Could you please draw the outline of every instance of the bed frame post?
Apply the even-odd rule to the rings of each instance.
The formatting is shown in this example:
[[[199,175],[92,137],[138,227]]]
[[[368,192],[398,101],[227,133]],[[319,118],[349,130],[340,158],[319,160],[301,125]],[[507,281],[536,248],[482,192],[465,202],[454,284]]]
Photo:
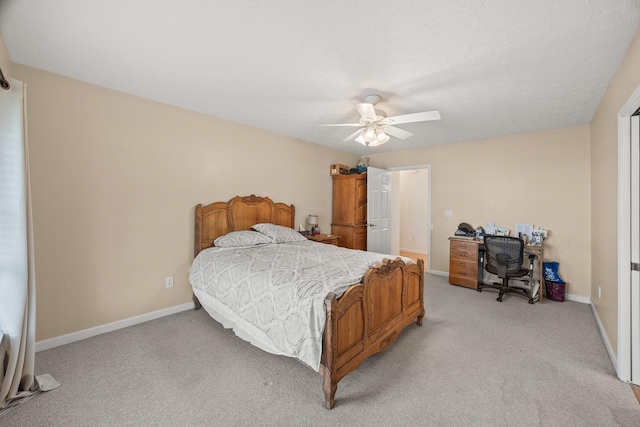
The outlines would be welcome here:
[[[425,314],[424,301],[424,260],[418,257],[417,261],[417,265],[421,273],[420,275],[419,292],[419,298],[422,302],[421,306],[422,306],[421,314],[418,315],[416,319],[416,324],[422,327],[423,319]]]
[[[202,213],[203,205],[199,203],[195,208],[194,241],[194,259],[202,249],[202,240],[201,242],[202,234]],[[194,293],[192,293],[192,299],[194,303],[194,310],[198,310],[202,307],[198,299]]]
[[[336,347],[336,338],[334,334],[334,323],[335,319],[333,314],[332,305],[336,303],[337,298],[334,293],[329,293],[325,298],[324,302],[327,314],[325,326],[325,331],[323,341],[323,350],[321,363],[321,367],[323,378],[323,390],[325,397],[325,408],[330,409],[334,408],[335,398],[335,394],[337,390],[337,383],[339,382],[332,377],[335,365],[335,357],[334,350]]]

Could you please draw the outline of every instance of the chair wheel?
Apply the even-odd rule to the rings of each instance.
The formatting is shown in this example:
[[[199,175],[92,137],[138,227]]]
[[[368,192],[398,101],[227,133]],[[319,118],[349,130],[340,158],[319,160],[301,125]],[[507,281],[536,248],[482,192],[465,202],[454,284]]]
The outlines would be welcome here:
[[[498,302],[502,302],[502,297],[498,297],[497,300]]]
[[[531,298],[528,302],[531,304],[534,304],[534,302]]]
[[[478,291],[476,292],[480,292],[483,290],[480,288],[475,289]]]

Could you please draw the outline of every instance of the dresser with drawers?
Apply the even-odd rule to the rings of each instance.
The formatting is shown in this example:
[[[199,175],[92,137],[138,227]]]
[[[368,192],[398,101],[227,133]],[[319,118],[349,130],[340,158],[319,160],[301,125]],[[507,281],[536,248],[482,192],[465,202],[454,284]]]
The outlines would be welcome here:
[[[482,281],[481,260],[483,242],[479,240],[456,237],[449,237],[450,245],[449,283],[475,289],[477,289],[477,284]]]

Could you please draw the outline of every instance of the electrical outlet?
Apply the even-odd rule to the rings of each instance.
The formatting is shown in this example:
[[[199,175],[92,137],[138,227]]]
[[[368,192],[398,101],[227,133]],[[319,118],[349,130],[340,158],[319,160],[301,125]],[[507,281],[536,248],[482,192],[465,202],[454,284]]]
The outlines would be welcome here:
[[[600,300],[601,296],[601,292],[602,290],[601,286],[598,286],[598,297]]]
[[[450,210],[445,210],[444,212],[444,216],[447,217],[452,217],[452,211]]]
[[[174,280],[173,276],[168,276],[170,277],[166,277],[165,282],[165,287],[168,288],[172,288],[174,285],[173,279]]]

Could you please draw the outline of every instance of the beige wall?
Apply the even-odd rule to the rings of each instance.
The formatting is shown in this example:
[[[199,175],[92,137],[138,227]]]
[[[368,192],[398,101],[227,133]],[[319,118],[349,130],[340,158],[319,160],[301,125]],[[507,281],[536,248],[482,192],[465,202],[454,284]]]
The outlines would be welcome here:
[[[2,71],[4,76],[8,79],[11,75],[11,63],[8,51],[5,44],[1,33],[0,36],[0,68]]]
[[[618,310],[617,231],[618,213],[617,184],[618,172],[617,161],[618,139],[618,112],[640,84],[640,34],[636,34],[617,72],[600,104],[591,124],[592,188],[592,233],[593,237],[592,266],[592,293],[594,306],[603,325],[613,351],[617,356],[618,346]],[[597,287],[602,286],[602,298],[597,298]]]
[[[195,204],[229,199],[237,195],[255,194],[294,204],[296,208],[296,224],[303,224],[308,213],[319,214],[321,229],[330,230],[332,182],[328,170],[331,163],[357,165],[357,156],[99,87],[13,63],[14,76],[28,85],[28,122],[34,219],[37,290],[37,341],[42,340],[189,302],[192,294],[187,278],[193,255],[193,217]],[[175,276],[175,288],[165,289],[165,276]]]
[[[545,243],[545,259],[559,261],[561,277],[568,283],[567,293],[589,298],[591,291],[590,250],[591,245],[589,125],[576,127],[451,144],[370,156],[371,166],[383,168],[427,164],[431,166],[432,223],[434,227],[431,237],[431,266],[433,270],[445,272],[449,269],[449,246],[448,237],[452,236],[459,223],[466,222],[475,227],[484,226],[490,220],[513,231],[516,223],[529,223],[549,230],[549,236]],[[448,219],[444,217],[444,210],[451,210],[454,215]]]

